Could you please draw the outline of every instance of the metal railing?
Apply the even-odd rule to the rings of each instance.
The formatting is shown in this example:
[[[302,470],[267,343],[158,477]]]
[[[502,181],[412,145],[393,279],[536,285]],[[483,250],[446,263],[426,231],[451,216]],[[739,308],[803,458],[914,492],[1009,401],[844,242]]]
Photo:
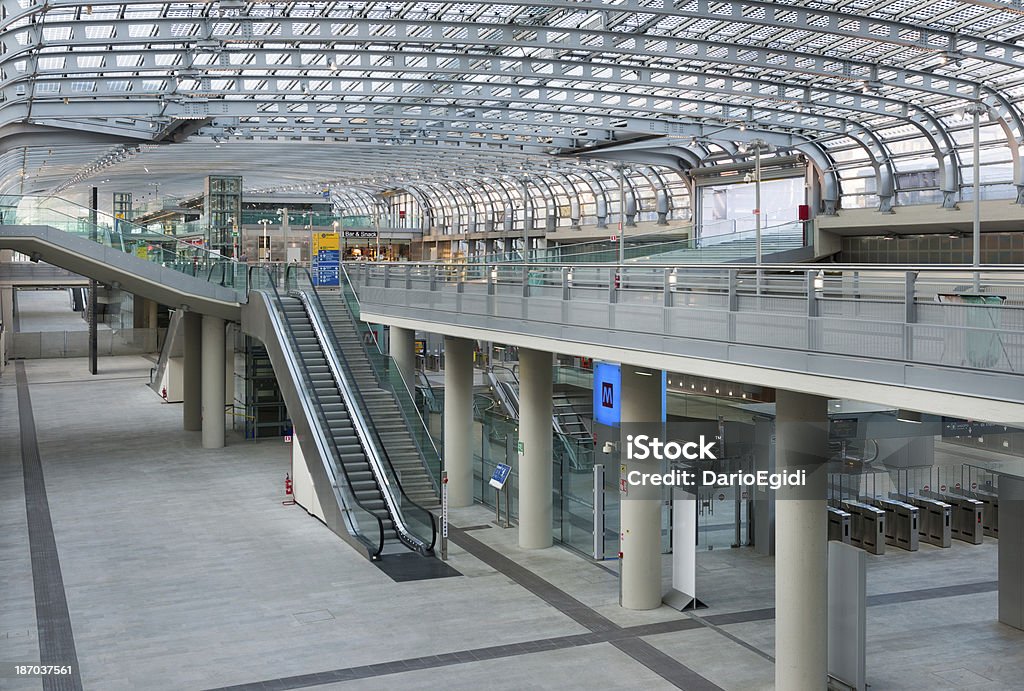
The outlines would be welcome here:
[[[162,233],[152,231],[127,221],[99,211],[90,211],[73,202],[55,197],[46,197],[30,195],[0,195],[0,218],[4,225],[47,226],[95,243],[171,269],[179,273],[228,285],[225,278],[229,274],[239,276],[230,280],[231,287],[237,288],[242,302],[248,289],[246,270],[243,265],[219,253]]]
[[[601,325],[621,331],[864,357],[1010,373],[1024,373],[1024,269],[1017,267],[982,267],[977,274],[961,266],[912,267],[796,264],[755,267],[748,265],[554,265],[546,263],[478,265],[404,262],[350,264],[348,268],[365,303],[522,320],[528,309],[531,320],[582,327]]]

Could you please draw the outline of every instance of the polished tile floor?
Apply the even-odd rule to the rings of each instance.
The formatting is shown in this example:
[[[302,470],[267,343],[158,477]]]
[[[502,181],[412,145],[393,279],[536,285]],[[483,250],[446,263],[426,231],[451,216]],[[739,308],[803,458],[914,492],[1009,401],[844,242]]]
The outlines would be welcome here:
[[[284,475],[289,472],[287,447],[279,441],[246,442],[235,433],[223,450],[202,450],[198,433],[181,432],[181,407],[164,403],[145,386],[151,362],[139,357],[101,359],[99,376],[89,377],[84,360],[38,360],[24,363],[48,505],[83,689],[348,688],[382,689],[677,688],[767,689],[773,687],[773,560],[744,549],[698,553],[698,594],[711,606],[692,615],[673,611],[631,612],[620,609],[614,561],[596,565],[562,548],[526,552],[516,547],[516,530],[491,527],[454,533],[449,559],[462,576],[397,583],[357,554],[299,507],[281,505]],[[920,552],[869,557],[868,681],[876,689],[1012,689],[1024,678],[1024,634],[996,623],[996,542],[975,546],[955,542],[947,551],[922,545]],[[32,573],[14,366],[0,381],[0,664],[41,659],[34,583],[48,575]],[[456,526],[487,526],[494,516],[473,506],[453,513]],[[41,681],[0,676],[0,689],[41,689]]]

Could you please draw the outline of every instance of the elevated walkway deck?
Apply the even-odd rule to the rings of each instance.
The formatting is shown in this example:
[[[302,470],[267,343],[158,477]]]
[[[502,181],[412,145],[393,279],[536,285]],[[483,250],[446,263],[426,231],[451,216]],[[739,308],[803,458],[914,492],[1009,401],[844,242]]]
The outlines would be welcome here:
[[[234,321],[240,318],[240,304],[245,294],[233,288],[223,286],[216,280],[210,280],[210,268],[207,261],[196,258],[194,270],[190,272],[180,261],[163,263],[129,253],[123,248],[91,240],[86,236],[67,232],[46,225],[0,225],[0,249],[12,249],[32,256],[67,271],[111,285],[116,283],[124,290],[166,305],[178,306],[187,305],[191,310]]]
[[[885,405],[996,422],[1019,423],[1024,412],[1024,274],[1019,268],[983,268],[975,291],[972,272],[961,267],[932,268],[822,265],[770,266],[759,273],[751,266],[554,266],[550,264],[473,266],[406,263],[387,264],[349,263],[365,321],[663,369],[676,372],[879,403]]]

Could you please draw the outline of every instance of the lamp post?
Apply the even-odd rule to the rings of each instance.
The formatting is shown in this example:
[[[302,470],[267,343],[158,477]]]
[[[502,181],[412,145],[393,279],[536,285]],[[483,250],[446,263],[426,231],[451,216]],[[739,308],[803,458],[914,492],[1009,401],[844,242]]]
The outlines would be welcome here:
[[[981,192],[980,181],[980,119],[982,114],[988,112],[987,108],[981,101],[970,103],[965,109],[965,113],[972,115],[973,121],[973,219],[972,247],[973,287],[975,293],[980,292],[980,240],[981,234],[980,207],[981,201],[980,196]]]
[[[750,143],[755,149],[755,170],[754,174],[755,192],[755,207],[754,211],[755,219],[755,263],[757,267],[759,276],[762,262],[762,238],[761,187],[761,149],[765,142],[759,138]]]
[[[618,190],[620,210],[618,227],[619,245],[619,262],[620,266],[624,264],[625,258],[625,244],[624,233],[625,227],[624,223],[625,207],[625,167],[619,164],[618,171],[619,192]]]
[[[259,219],[259,223],[263,225],[263,232],[262,237],[265,248],[265,260],[269,262],[270,260],[270,238],[268,230],[268,227],[271,222],[269,218]],[[257,256],[257,261],[264,258]]]
[[[530,231],[528,219],[533,220],[527,212],[529,201],[529,195],[528,178],[523,177],[521,181],[521,193],[523,205],[523,212],[522,219],[523,225],[522,248],[522,256],[525,267],[529,262],[529,254],[530,242],[529,235]]]

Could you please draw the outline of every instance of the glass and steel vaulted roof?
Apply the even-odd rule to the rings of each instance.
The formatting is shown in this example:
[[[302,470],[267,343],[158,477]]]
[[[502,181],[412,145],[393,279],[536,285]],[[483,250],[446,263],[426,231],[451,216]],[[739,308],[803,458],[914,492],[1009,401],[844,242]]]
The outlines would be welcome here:
[[[195,191],[197,173],[240,172],[252,190],[328,184],[335,188],[389,189],[398,177],[470,180],[479,175],[531,175],[576,165],[566,154],[610,158],[685,169],[725,157],[742,157],[749,143],[804,153],[825,180],[825,200],[850,205],[860,196],[884,204],[912,186],[933,189],[936,201],[953,202],[971,178],[972,111],[981,111],[983,180],[993,195],[1024,201],[1024,8],[1018,0],[782,0],[502,0],[483,2],[105,2],[3,0],[0,105],[0,178],[4,191],[58,193],[101,180],[127,184],[143,175],[170,194]]]

